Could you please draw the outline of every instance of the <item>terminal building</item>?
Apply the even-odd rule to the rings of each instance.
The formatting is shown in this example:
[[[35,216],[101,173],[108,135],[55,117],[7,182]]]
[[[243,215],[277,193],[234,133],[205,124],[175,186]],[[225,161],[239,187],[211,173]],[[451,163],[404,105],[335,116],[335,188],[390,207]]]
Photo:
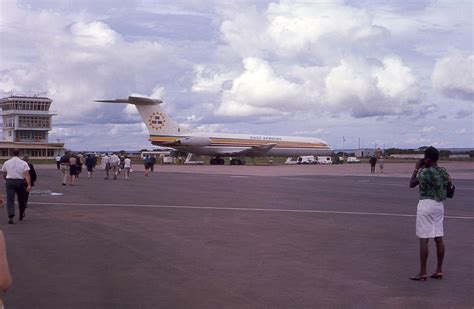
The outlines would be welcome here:
[[[45,97],[11,96],[0,99],[1,114],[3,121],[3,137],[0,143],[0,159],[9,159],[12,155],[12,150],[16,148],[20,150],[20,156],[28,155],[33,159],[51,159],[58,155],[63,155],[65,151],[64,146],[64,140],[48,141],[49,132],[52,128],[52,116],[56,114],[49,111],[52,100]]]

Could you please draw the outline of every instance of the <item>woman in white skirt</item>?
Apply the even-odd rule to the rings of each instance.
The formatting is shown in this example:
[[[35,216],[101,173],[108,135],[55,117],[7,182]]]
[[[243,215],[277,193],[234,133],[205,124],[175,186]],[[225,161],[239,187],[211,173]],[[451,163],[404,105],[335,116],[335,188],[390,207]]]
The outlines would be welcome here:
[[[412,280],[426,280],[428,277],[427,272],[428,244],[429,238],[433,238],[436,244],[437,254],[437,267],[435,272],[429,277],[442,280],[443,274],[442,266],[445,252],[445,248],[443,240],[443,230],[444,208],[443,202],[446,198],[448,185],[450,184],[450,177],[445,168],[438,167],[437,162],[439,158],[439,153],[437,149],[433,147],[428,147],[425,151],[424,158],[417,162],[410,181],[410,189],[419,185],[420,194],[420,198],[417,209],[416,226],[416,234],[420,242],[420,268],[419,272],[416,276],[409,278]]]

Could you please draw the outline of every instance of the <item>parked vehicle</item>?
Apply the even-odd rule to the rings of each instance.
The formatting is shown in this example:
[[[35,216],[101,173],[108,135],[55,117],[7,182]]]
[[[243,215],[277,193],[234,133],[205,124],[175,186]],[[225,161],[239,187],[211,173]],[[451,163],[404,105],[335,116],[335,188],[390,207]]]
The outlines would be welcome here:
[[[298,157],[297,162],[297,164],[315,164],[316,162],[316,161],[315,157],[311,155],[312,156],[302,156]]]
[[[317,164],[333,164],[332,159],[331,157],[325,156],[318,156],[317,159]]]
[[[347,159],[347,163],[360,163],[361,161],[356,157],[348,157]]]
[[[293,165],[291,164],[297,164],[298,162],[296,158],[296,160],[292,160],[295,158],[291,157],[288,157],[286,161],[285,160],[285,164],[289,164]]]
[[[162,160],[163,164],[173,164],[174,162],[173,157],[172,157],[169,155],[163,155],[163,156]]]

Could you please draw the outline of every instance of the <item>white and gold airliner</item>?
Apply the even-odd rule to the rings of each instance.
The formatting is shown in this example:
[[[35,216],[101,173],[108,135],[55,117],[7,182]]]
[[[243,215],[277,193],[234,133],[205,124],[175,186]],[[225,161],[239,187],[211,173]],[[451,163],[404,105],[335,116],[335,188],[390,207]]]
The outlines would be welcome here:
[[[234,157],[230,164],[244,164],[243,157],[282,156],[287,157],[307,155],[332,155],[333,151],[328,143],[320,139],[315,138],[245,134],[208,133],[194,132],[175,123],[163,112],[160,105],[163,101],[141,97],[129,96],[128,99],[102,100],[96,100],[96,102],[117,103],[126,103],[135,105],[149,131],[150,136],[149,140],[154,145],[173,148],[185,152],[200,155],[212,156],[210,164],[224,164],[222,157]]]

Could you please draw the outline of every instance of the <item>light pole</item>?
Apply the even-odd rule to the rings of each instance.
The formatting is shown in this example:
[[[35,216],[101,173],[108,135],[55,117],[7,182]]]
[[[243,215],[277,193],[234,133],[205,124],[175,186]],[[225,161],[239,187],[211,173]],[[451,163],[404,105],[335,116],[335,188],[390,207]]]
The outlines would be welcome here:
[[[342,158],[342,163],[344,163],[345,153],[344,155],[345,151],[345,148],[344,150],[345,143],[344,145],[345,141],[345,137],[343,135],[342,140],[342,147],[343,145],[342,149],[343,147],[342,152],[342,156],[343,160]]]

